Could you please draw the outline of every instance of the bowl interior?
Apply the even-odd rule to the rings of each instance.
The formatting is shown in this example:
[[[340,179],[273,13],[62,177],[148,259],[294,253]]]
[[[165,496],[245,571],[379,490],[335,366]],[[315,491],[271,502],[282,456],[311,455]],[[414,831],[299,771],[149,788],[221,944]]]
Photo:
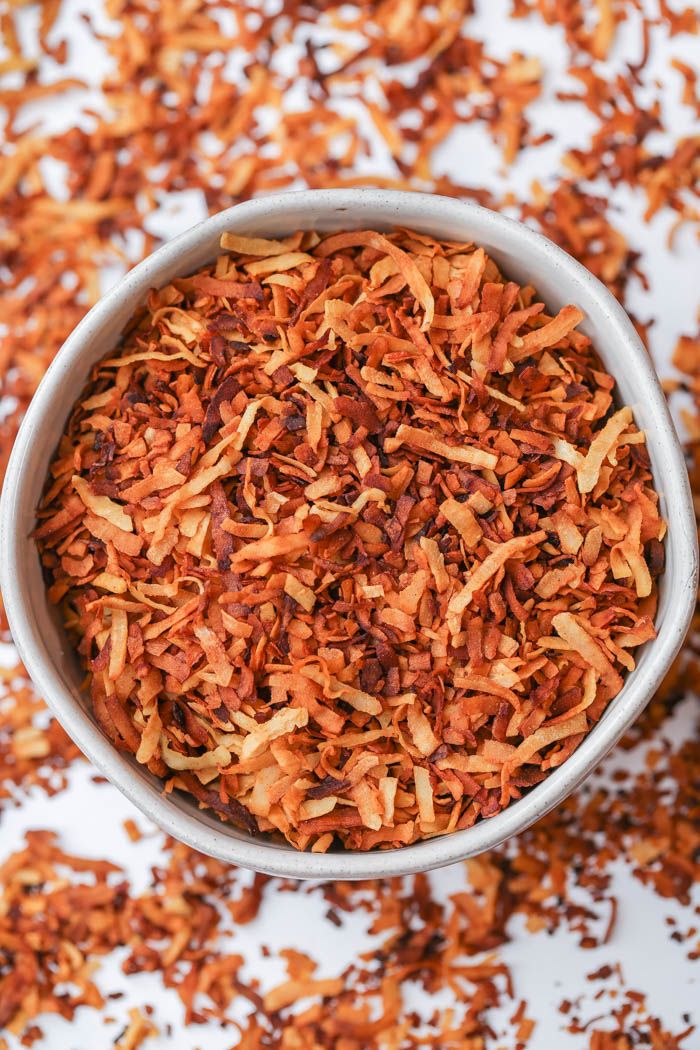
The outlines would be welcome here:
[[[646,704],[683,640],[695,597],[696,539],[687,479],[680,449],[651,363],[626,316],[602,285],[554,245],[523,227],[472,205],[426,195],[370,191],[319,191],[257,200],[223,212],[166,245],[134,270],[94,308],[69,339],[37,392],[15,447],[3,501],[3,583],[12,627],[22,656],[38,686],[81,748],[138,806],[170,832],[200,850],[268,872],[299,877],[367,877],[420,870],[480,852],[532,823],[569,793],[613,745]],[[335,230],[359,228],[391,229],[399,225],[449,240],[476,240],[497,262],[505,274],[523,284],[531,282],[552,312],[571,301],[587,313],[581,328],[591,339],[606,367],[617,378],[619,398],[633,408],[638,425],[646,431],[655,482],[669,527],[666,570],[659,584],[658,640],[642,647],[635,672],[575,754],[548,779],[502,813],[464,832],[379,854],[302,855],[280,840],[256,838],[224,824],[182,795],[162,796],[161,783],[132,759],[116,752],[97,727],[80,684],[83,676],[55,611],[47,602],[38,556],[30,535],[47,468],[70,411],[94,363],[115,347],[124,326],[149,291],[214,259],[222,231],[278,238],[299,229]]]

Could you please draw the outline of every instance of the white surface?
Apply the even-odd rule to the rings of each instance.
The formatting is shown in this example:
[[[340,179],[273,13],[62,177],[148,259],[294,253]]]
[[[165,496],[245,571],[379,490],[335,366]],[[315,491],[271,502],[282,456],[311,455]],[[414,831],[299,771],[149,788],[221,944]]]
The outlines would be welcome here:
[[[511,927],[512,942],[499,954],[512,966],[517,997],[529,999],[529,1014],[539,1022],[528,1050],[577,1050],[588,1044],[585,1036],[566,1036],[557,1006],[561,999],[585,996],[584,1019],[606,1011],[591,1000],[596,988],[584,976],[604,963],[621,962],[627,986],[650,993],[648,1006],[673,1030],[684,1028],[681,1015],[698,1004],[698,964],[689,964],[684,947],[669,941],[665,917],[675,913],[686,927],[692,924],[692,909],[681,909],[639,885],[623,864],[616,869],[614,890],[621,906],[611,944],[595,951],[581,952],[574,936],[562,929],[554,936],[526,934],[516,920]],[[559,159],[567,146],[585,144],[592,122],[584,107],[557,104],[554,92],[574,87],[564,75],[566,49],[558,27],[544,28],[538,19],[514,23],[506,21],[507,0],[481,0],[473,32],[487,40],[489,51],[505,55],[514,49],[541,57],[547,70],[546,97],[530,110],[535,130],[555,131],[556,142],[521,155],[507,175],[502,175],[500,157],[482,127],[470,128],[440,148],[441,169],[463,177],[467,163],[471,182],[498,190],[508,188],[525,197],[533,177],[551,185],[551,174],[561,173]],[[21,809],[4,811],[0,839],[0,861],[20,845],[25,829],[48,826],[61,832],[65,848],[80,854],[119,859],[135,887],[146,883],[150,866],[158,860],[159,837],[130,845],[120,823],[135,811],[112,787],[92,784],[87,764],[77,764],[71,774],[71,789],[51,800],[37,793]],[[666,375],[677,335],[696,326],[697,297],[692,276],[698,265],[698,247],[691,229],[681,231],[672,254],[664,248],[670,219],[658,215],[648,228],[640,222],[644,204],[640,194],[600,188],[618,206],[617,221],[633,248],[640,249],[652,289],[648,296],[633,280],[629,305],[642,319],[652,315],[658,320],[652,331],[653,352],[660,374]],[[250,959],[248,970],[271,982],[280,976],[277,964],[260,958],[260,945],[295,946],[322,960],[325,973],[337,972],[367,943],[362,914],[353,914],[342,932],[319,922],[325,908],[317,896],[304,893],[294,896],[268,894],[260,919],[236,932],[232,947]],[[104,963],[97,980],[106,992],[123,989],[128,995],[109,1010],[118,1020],[107,1028],[97,1013],[82,1009],[72,1025],[55,1018],[41,1019],[50,1050],[83,1050],[107,1046],[126,1021],[128,1005],[155,1002],[157,1023],[173,1022],[174,1037],[151,1040],[145,1048],[226,1050],[235,1040],[215,1027],[182,1029],[182,1012],[176,994],[164,991],[158,976],[122,977],[116,957]],[[699,40],[683,36],[670,39],[661,31],[655,33],[654,68],[663,84],[666,126],[681,136],[691,128],[690,109],[677,106],[681,77],[668,68],[671,56],[693,63]],[[98,81],[102,70],[99,48],[86,49],[84,30],[74,13],[98,6],[87,0],[74,0],[59,27],[81,43],[75,52],[82,74]],[[171,236],[197,221],[201,200],[181,194],[175,208],[164,200],[159,215],[151,216],[152,229]],[[98,95],[72,93],[68,104],[40,110],[51,128],[89,120],[81,110],[95,103]],[[623,70],[625,60],[637,60],[641,46],[639,20],[633,16],[623,29],[610,68]],[[696,730],[692,702],[685,704],[664,731],[680,741]],[[460,865],[432,876],[438,893],[449,893],[464,882]],[[394,174],[380,143],[364,170]],[[684,1043],[684,1050],[700,1048],[698,1031]],[[27,107],[27,125],[39,116],[39,105]],[[641,768],[641,756],[623,756],[630,768]],[[32,11],[21,12],[30,33],[35,20]]]

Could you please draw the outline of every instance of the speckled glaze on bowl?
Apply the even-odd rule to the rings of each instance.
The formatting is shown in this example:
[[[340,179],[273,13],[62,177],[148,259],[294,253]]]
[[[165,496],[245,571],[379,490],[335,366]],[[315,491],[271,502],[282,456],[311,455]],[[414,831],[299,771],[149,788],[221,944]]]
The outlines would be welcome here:
[[[64,344],[34,396],[15,443],[6,478],[0,510],[0,581],[13,637],[34,684],[80,749],[138,808],[170,834],[206,854],[262,872],[302,879],[355,879],[397,875],[439,867],[490,849],[532,824],[564,799],[594,768],[648,703],[683,641],[695,605],[697,586],[697,537],[689,484],[683,456],[654,368],[625,312],[601,283],[557,246],[523,225],[469,203],[425,194],[360,189],[307,191],[260,198],[223,211],[164,245],[129,273],[95,305]],[[617,380],[620,397],[633,408],[637,424],[646,431],[655,482],[669,526],[657,621],[658,638],[642,647],[637,667],[598,724],[561,768],[504,811],[463,831],[385,852],[312,854],[228,827],[181,794],[163,795],[161,783],[131,758],[118,752],[100,730],[79,687],[82,675],[56,614],[47,601],[37,552],[30,535],[48,465],[70,411],[94,363],[114,347],[125,324],[153,287],[161,287],[174,277],[186,275],[214,259],[222,231],[276,238],[300,229],[335,230],[361,228],[387,230],[399,225],[441,238],[478,242],[516,282],[533,283],[552,312],[572,301],[587,314],[581,330],[591,337],[604,363]]]

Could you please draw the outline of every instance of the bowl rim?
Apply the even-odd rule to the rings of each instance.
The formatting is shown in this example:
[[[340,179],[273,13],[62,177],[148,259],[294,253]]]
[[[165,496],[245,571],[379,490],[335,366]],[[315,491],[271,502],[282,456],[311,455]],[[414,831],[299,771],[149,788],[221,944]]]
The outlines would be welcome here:
[[[647,704],[681,646],[696,605],[698,567],[697,534],[692,498],[683,453],[651,360],[625,311],[601,282],[557,245],[523,224],[468,201],[417,192],[362,188],[294,191],[256,198],[219,212],[167,242],[128,272],[93,306],[65,341],[37,388],[19,429],[8,465],[0,506],[0,583],[13,639],[28,673],[56,717],[87,757],[132,803],[169,834],[204,854],[269,874],[302,879],[361,879],[409,874],[440,867],[496,847],[543,816],[566,798],[607,754]],[[176,270],[170,261],[227,229],[249,226],[259,217],[279,216],[281,226],[289,210],[316,215],[383,207],[388,223],[411,225],[419,211],[423,222],[456,219],[507,244],[519,244],[542,255],[543,265],[566,273],[604,316],[611,335],[629,354],[639,392],[655,419],[654,441],[665,458],[664,492],[674,517],[666,542],[674,552],[673,599],[650,656],[645,677],[631,675],[604,717],[565,762],[525,796],[494,816],[463,830],[387,851],[314,854],[253,837],[237,838],[209,826],[195,813],[181,811],[163,794],[137,777],[129,759],[120,754],[92,721],[63,682],[27,609],[32,605],[24,573],[15,571],[22,558],[18,511],[29,480],[26,466],[30,449],[41,440],[41,421],[53,406],[55,390],[66,370],[89,353],[94,328],[108,321],[126,296],[142,295],[160,279],[162,269]]]

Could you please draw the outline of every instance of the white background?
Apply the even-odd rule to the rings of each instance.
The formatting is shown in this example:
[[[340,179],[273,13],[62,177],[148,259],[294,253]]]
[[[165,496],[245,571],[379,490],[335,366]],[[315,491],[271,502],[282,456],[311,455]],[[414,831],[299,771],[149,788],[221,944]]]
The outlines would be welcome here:
[[[553,936],[528,933],[519,917],[510,924],[511,943],[498,954],[512,969],[517,998],[529,1000],[528,1015],[538,1022],[529,1050],[564,1050],[588,1046],[587,1036],[565,1034],[558,1006],[562,999],[582,998],[578,1014],[586,1019],[607,1012],[611,1000],[596,1004],[591,997],[600,985],[588,982],[584,976],[605,963],[621,963],[626,986],[648,993],[648,1007],[673,1031],[685,1027],[680,1015],[694,1007],[699,1022],[698,964],[687,961],[688,948],[670,941],[665,916],[676,915],[683,929],[692,924],[692,909],[683,909],[643,888],[621,861],[615,868],[612,892],[619,900],[619,916],[611,943],[587,953],[578,948],[578,938],[563,928]],[[535,131],[554,131],[555,142],[521,154],[508,174],[503,172],[499,152],[481,127],[461,128],[435,155],[435,169],[492,189],[497,195],[509,188],[524,197],[533,178],[547,183],[560,170],[560,158],[567,146],[585,146],[596,122],[583,107],[563,106],[555,98],[556,91],[575,87],[566,74],[568,58],[560,29],[544,27],[540,20],[508,21],[508,5],[500,0],[482,0],[469,34],[486,40],[489,53],[505,58],[514,50],[541,57],[546,71],[544,97],[527,111]],[[26,829],[42,827],[59,831],[65,849],[80,855],[107,858],[124,865],[134,891],[147,885],[151,866],[162,861],[162,838],[157,832],[132,845],[121,822],[131,816],[146,831],[146,823],[111,785],[94,784],[88,763],[76,763],[70,775],[70,789],[49,800],[37,791],[18,809],[4,810],[0,819],[0,862],[21,845]],[[671,374],[670,356],[678,334],[696,329],[699,248],[692,229],[681,230],[670,254],[665,246],[670,217],[658,214],[649,226],[643,225],[644,198],[623,189],[612,193],[616,223],[643,256],[642,265],[652,284],[648,295],[633,280],[628,304],[640,318],[656,317],[652,333],[653,354],[661,375]],[[349,915],[340,931],[322,919],[326,906],[318,894],[268,892],[260,918],[232,934],[230,948],[248,959],[244,976],[259,976],[266,986],[285,977],[279,960],[262,960],[259,948],[295,946],[321,961],[321,976],[339,974],[369,942],[362,914]],[[102,962],[97,981],[105,993],[123,989],[126,997],[108,1007],[116,1021],[107,1025],[97,1012],[82,1008],[72,1025],[54,1017],[40,1019],[46,1041],[35,1045],[53,1050],[85,1050],[109,1046],[127,1021],[127,1006],[154,1003],[156,1024],[172,1023],[173,1035],[148,1040],[146,1048],[225,1050],[235,1042],[234,1032],[224,1034],[217,1026],[183,1029],[181,1004],[175,993],[165,990],[158,975],[123,976],[119,968],[123,956],[118,953]],[[660,80],[667,127],[680,136],[694,130],[691,110],[678,104],[681,77],[668,66],[671,56],[692,63],[700,50],[699,39],[682,36],[669,40],[664,31],[655,33],[652,72]],[[99,5],[88,0],[69,2],[54,30],[56,38],[66,35],[76,44],[68,68],[45,64],[44,79],[76,74],[98,84],[108,64],[100,47],[93,44],[76,16],[81,9],[95,14]],[[148,230],[161,237],[173,236],[204,216],[206,209],[201,194],[193,189],[164,200],[148,220]],[[99,104],[99,94],[73,91],[65,102],[26,107],[26,127],[38,119],[53,131],[89,120],[83,108]],[[624,61],[637,61],[641,47],[639,19],[632,17],[619,34],[610,69],[624,69]],[[678,742],[695,732],[697,702],[689,698],[663,728],[663,734]],[[465,885],[464,868],[456,866],[433,875],[436,894],[443,896]],[[364,172],[394,174],[382,142],[376,139],[374,156],[362,163]],[[642,769],[644,748],[638,753],[618,753],[605,765],[604,779],[616,765]],[[35,11],[22,12],[21,29],[31,47]],[[511,1000],[503,1013],[494,1012],[493,1025],[497,1032],[514,1007]],[[700,1049],[700,1031],[684,1043],[684,1050]],[[60,170],[55,170],[55,196],[62,198]],[[119,275],[111,271],[104,275],[105,287]],[[409,1009],[424,999],[407,995]]]

